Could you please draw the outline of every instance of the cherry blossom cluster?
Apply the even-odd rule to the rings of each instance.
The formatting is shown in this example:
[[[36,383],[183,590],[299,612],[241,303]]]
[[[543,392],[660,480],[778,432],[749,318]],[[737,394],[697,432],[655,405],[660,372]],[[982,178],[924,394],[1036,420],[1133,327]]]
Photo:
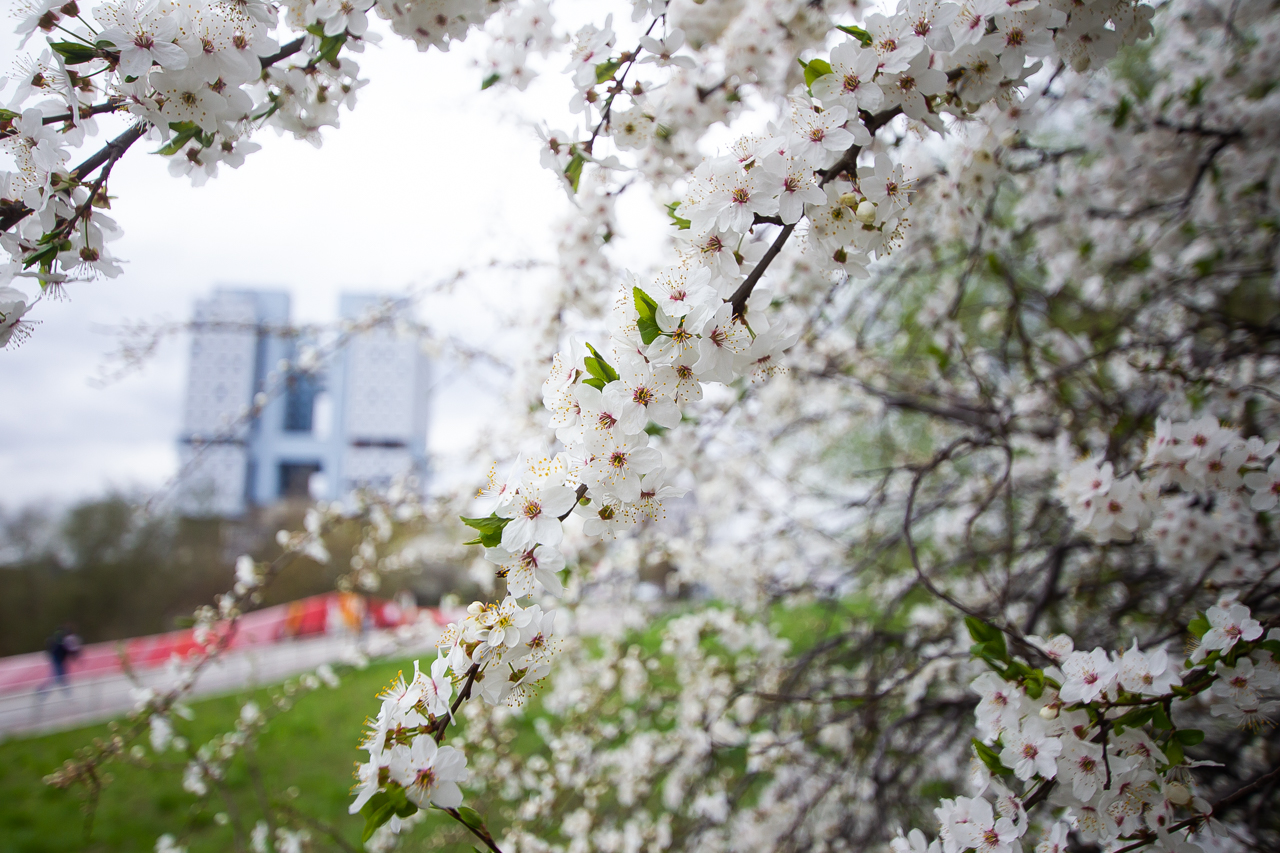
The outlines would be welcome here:
[[[1163,559],[1175,565],[1205,561],[1252,545],[1259,534],[1250,514],[1274,509],[1280,496],[1280,461],[1272,461],[1279,443],[1254,436],[1244,439],[1237,430],[1222,426],[1216,418],[1210,416],[1186,422],[1159,419],[1139,469],[1122,477],[1116,477],[1113,463],[1095,458],[1082,460],[1063,474],[1058,491],[1077,527],[1098,541],[1129,540],[1148,529]]]
[[[555,611],[544,611],[538,603],[522,608],[512,595],[499,604],[472,603],[462,621],[450,624],[438,639],[439,654],[428,672],[423,672],[416,661],[412,680],[399,676],[379,696],[381,706],[376,718],[370,719],[361,747],[369,752],[369,760],[359,765],[350,813],[366,816],[366,841],[379,831],[394,835],[407,825],[404,821],[428,806],[457,810],[464,798],[458,784],[468,779],[466,755],[456,747],[440,745],[459,705],[477,689],[487,704],[520,706],[549,672],[554,646]],[[468,827],[483,833],[483,824]],[[457,689],[457,702],[449,704]]]
[[[539,54],[545,58],[562,45],[563,37],[554,30],[555,18],[548,2],[540,0],[508,7],[498,21],[497,32],[486,53],[487,73],[482,83],[484,89],[499,83],[523,91],[532,79],[529,61],[531,54]]]
[[[872,15],[825,59],[804,61],[806,86],[792,91],[785,114],[763,134],[739,139],[726,154],[704,160],[693,172],[684,198],[670,209],[684,242],[683,258],[645,281],[633,276],[623,286],[610,315],[608,344],[599,350],[584,340],[557,354],[542,397],[565,452],[501,486],[492,525],[502,532],[501,549],[485,555],[507,574],[520,563],[562,566],[560,520],[572,512],[587,516],[584,531],[589,537],[613,533],[655,513],[667,486],[662,457],[648,437],[680,423],[682,406],[702,398],[702,383],[772,375],[795,336],[763,314],[770,300],[758,283],[766,265],[803,218],[808,242],[822,265],[844,276],[866,277],[866,266],[901,242],[912,188],[901,164],[877,150],[857,166],[860,151],[875,148],[874,133],[900,113],[943,133],[942,112],[966,115],[999,95],[1008,107],[1038,65],[1027,58],[1061,52],[1083,69],[1149,32],[1150,8],[1125,3],[1100,5],[1086,13],[1073,6],[1005,9],[997,4],[903,4],[894,16]],[[628,74],[650,65],[686,71],[696,63],[681,54],[686,34],[667,25],[665,4],[658,10],[637,7],[637,21],[654,14],[636,48],[616,55],[612,19],[580,29],[573,39],[567,71],[578,88],[573,105],[594,127],[587,136],[546,131],[543,159],[576,192],[588,161],[604,173],[621,167],[616,158],[593,155],[595,138],[609,135],[618,151],[645,151],[661,134],[647,105],[648,83],[624,84]],[[764,224],[783,227],[770,252],[749,245],[748,236]],[[630,98],[632,107],[621,110],[619,96]]]
[[[15,168],[2,174],[3,244],[10,257],[0,287],[18,276],[34,276],[43,288],[87,275],[119,275],[119,266],[105,247],[120,231],[104,212],[111,166],[144,134],[158,139],[174,173],[202,184],[224,163],[234,169],[257,147],[250,135],[265,123],[319,145],[321,128],[337,125],[339,107],[355,105],[359,68],[347,55],[375,37],[368,29],[373,0],[289,0],[280,4],[223,0],[115,0],[96,7],[89,25],[75,3],[30,0],[17,29],[26,39],[37,31],[70,38],[22,65],[0,127]],[[859,275],[868,260],[894,245],[908,192],[895,166],[877,160],[853,180],[820,194],[811,170],[831,165],[850,145],[866,146],[881,123],[898,113],[943,133],[943,114],[967,115],[989,100],[1010,106],[1043,57],[1060,56],[1081,71],[1111,57],[1119,46],[1149,35],[1151,8],[1128,0],[1092,3],[904,2],[893,15],[868,14],[859,26],[839,24],[852,37],[824,59],[806,62],[807,92],[798,92],[788,125],[738,151],[739,174],[708,166],[685,203],[698,211],[696,237],[735,251],[757,216],[793,226],[807,203],[817,210],[809,243],[821,247],[826,267]],[[619,151],[636,151],[645,170],[675,178],[659,148],[684,162],[696,148],[680,132],[691,119],[695,129],[727,116],[726,107],[704,106],[719,89],[738,103],[732,78],[760,77],[745,56],[758,54],[759,26],[781,26],[818,46],[835,21],[817,10],[750,9],[726,21],[723,11],[685,4],[669,14],[666,3],[635,3],[634,20],[648,25],[634,48],[617,53],[612,19],[580,29],[573,38],[566,70],[578,90],[571,104],[593,128],[580,145],[571,143],[556,168],[576,189],[584,162],[620,169],[618,160],[593,156],[596,138],[608,136]],[[375,8],[396,33],[426,48],[447,49],[505,5],[494,0],[379,0]],[[528,81],[528,51],[546,54],[560,42],[548,3],[538,0],[510,9],[493,44],[486,86],[502,80],[521,89]],[[69,168],[71,151],[96,134],[98,114],[127,113],[138,123],[76,168]],[[719,37],[726,76],[708,87],[692,80],[699,62],[687,52]],[[4,291],[0,321],[6,344],[34,300]],[[671,80],[626,82],[635,67],[670,70]]]
[[[668,486],[662,452],[649,439],[681,424],[683,407],[703,398],[703,383],[773,376],[795,336],[764,313],[770,297],[758,284],[765,255],[743,248],[749,233],[762,224],[782,226],[781,244],[805,216],[809,243],[820,246],[829,267],[862,278],[872,256],[884,256],[900,241],[911,188],[901,165],[879,152],[857,168],[858,152],[873,145],[873,133],[900,112],[941,132],[945,127],[930,106],[960,111],[995,97],[1004,75],[997,55],[972,49],[939,64],[956,72],[931,69],[934,50],[956,51],[956,36],[925,48],[933,9],[913,23],[905,5],[896,18],[872,19],[826,61],[806,63],[806,89],[793,92],[784,118],[762,135],[738,140],[730,153],[706,160],[694,171],[686,197],[670,209],[678,230],[689,232],[685,258],[647,278],[628,277],[615,302],[608,321],[608,337],[599,348],[583,337],[558,353],[542,390],[549,423],[566,450],[530,463],[519,461],[505,482],[492,477],[487,496],[496,504],[488,518],[466,518],[511,595],[500,605],[472,604],[471,620],[450,632],[450,672],[469,687],[489,666],[490,658],[528,618],[515,599],[540,592],[561,595],[563,522],[576,513],[587,537],[609,536],[660,514],[663,500],[683,493]],[[636,49],[613,58],[616,39],[611,20],[576,33],[567,69],[579,92],[572,106],[597,125],[589,137],[546,130],[543,162],[564,177],[568,189],[577,193],[588,161],[604,172],[620,167],[617,160],[592,154],[596,136],[607,135],[620,151],[646,150],[660,136],[654,117],[644,109],[643,84],[622,85],[633,66],[691,68],[693,60],[676,55],[685,43],[681,29],[653,35],[662,17],[653,19]],[[1016,33],[994,48],[1014,66],[1009,91],[1034,72],[1019,41],[1027,35],[1051,44],[1050,31],[1066,33],[1067,13],[1007,23]],[[367,808],[374,794],[388,791],[371,754],[355,809]],[[1135,9],[1124,3],[1103,11],[1080,29],[1104,29],[1119,12]],[[521,687],[527,671],[507,662],[508,682]],[[972,18],[982,33],[998,11],[995,6]],[[444,728],[423,717],[417,739]],[[394,811],[379,806],[368,814],[372,823]],[[482,682],[481,693],[494,702],[503,697]],[[624,111],[614,101],[626,92],[633,105]],[[1124,32],[1131,40],[1146,34],[1137,24]],[[1095,57],[1086,51],[1078,65],[1086,68]],[[980,40],[961,37],[961,49]]]
[[[15,278],[34,278],[43,292],[89,276],[118,276],[122,270],[106,245],[121,235],[109,214],[108,181],[113,165],[144,136],[158,142],[174,176],[188,176],[197,187],[216,175],[221,164],[237,169],[259,146],[251,136],[264,125],[319,145],[321,128],[338,126],[340,108],[352,108],[363,81],[350,55],[378,37],[368,29],[372,0],[289,0],[277,4],[256,0],[110,0],[92,8],[92,23],[74,2],[26,0],[17,29],[24,43],[37,32],[48,35],[48,50],[19,61],[14,75],[0,89],[0,144],[11,162],[0,164],[0,243],[10,259],[0,267],[0,346],[29,335],[31,323],[23,318],[38,300],[11,285]],[[500,3],[474,0],[467,2],[382,2],[377,11],[392,20],[392,28],[419,42],[444,48],[499,9]],[[126,115],[131,126],[78,166],[71,166],[73,152],[99,133],[99,115]]]
[[[561,447],[490,482],[491,516],[467,520],[510,597],[477,606],[450,633],[436,665],[382,696],[442,695],[376,721],[358,788],[364,807],[398,829],[424,801],[447,807],[466,767],[526,797],[518,812],[546,821],[513,838],[526,850],[558,831],[575,848],[767,849],[880,836],[886,795],[902,800],[903,779],[948,778],[948,746],[928,758],[913,737],[944,730],[970,677],[955,663],[954,606],[1049,625],[1101,644],[1181,626],[1213,561],[1255,561],[1273,551],[1264,513],[1275,448],[1213,424],[1183,423],[1200,410],[1241,421],[1237,402],[1273,374],[1261,356],[1234,375],[1194,347],[1173,346],[1167,361],[1109,332],[1088,341],[1089,318],[1148,317],[1125,301],[1158,293],[1155,328],[1208,325],[1221,307],[1196,280],[1169,299],[1161,289],[1212,266],[1225,242],[1204,224],[1257,203],[1266,145],[1239,146],[1200,170],[1225,186],[1218,206],[1179,201],[1200,160],[1184,154],[1218,142],[1277,126],[1243,80],[1266,77],[1267,48],[1245,57],[1224,46],[1244,19],[1174,6],[1204,44],[1174,32],[1151,51],[1171,71],[1145,104],[1119,97],[1120,83],[1074,78],[1062,65],[1094,66],[1145,32],[1148,8],[1106,3],[906,3],[893,15],[847,16],[806,3],[636,3],[637,38],[619,37],[610,21],[579,32],[570,64],[583,129],[545,133],[544,160],[581,204],[568,235],[560,316],[610,304],[587,286],[616,279],[602,248],[615,233],[613,201],[636,169],[670,196],[679,261],[625,281],[606,319],[561,349],[541,395]],[[1038,835],[1041,850],[1064,850],[1069,832],[1114,848],[1142,843],[1180,850],[1210,812],[1208,785],[1190,781],[1197,715],[1246,724],[1274,718],[1274,639],[1238,600],[1223,597],[1190,627],[1200,640],[1186,664],[1159,646],[1080,652],[1063,636],[1009,654],[984,628],[974,634],[995,671],[979,680],[980,789],[942,804],[938,841],[912,830],[897,849],[1010,850]],[[541,611],[516,599],[563,592],[566,564],[594,579],[671,559],[679,575],[728,600],[758,600],[743,623],[712,607],[668,624],[661,657],[611,644],[559,671],[546,709],[571,720],[520,773],[482,748],[451,758],[441,736],[473,688],[495,703],[518,702],[541,672],[524,636]],[[788,662],[767,604],[789,594],[856,612],[834,655]],[[521,87],[552,26],[530,6],[500,18],[486,76]],[[876,490],[821,469],[867,433],[911,452]],[[1123,449],[1062,476],[1059,495],[1086,538],[1064,536],[1050,496],[1059,467],[1053,441],[1065,431],[1079,448],[1114,442]],[[777,455],[766,441],[714,433],[705,423],[727,381],[736,383],[739,416],[759,434],[814,428]],[[777,105],[772,124],[704,158],[699,146],[709,125],[734,117],[753,96]],[[652,533],[676,476],[696,483],[701,517],[684,536]],[[959,138],[944,169],[909,180],[903,154],[938,129]],[[822,332],[789,357],[793,373],[770,383],[741,381],[771,374],[811,308]],[[1153,416],[1165,413],[1149,456],[1126,452],[1122,425]],[[643,627],[652,613],[595,600],[579,616]],[[1209,117],[1199,115],[1190,71],[1167,57],[1196,49],[1212,55],[1194,66]],[[1123,608],[1110,600],[1154,579],[1177,586]],[[740,748],[757,787],[742,800],[728,770]],[[915,536],[906,575],[885,568],[900,535]],[[1110,384],[1098,390],[1070,370],[1096,360]],[[929,416],[926,440],[893,417],[900,410]],[[1148,211],[1191,211],[1193,222],[1149,223]],[[577,553],[579,526],[602,560],[589,567]],[[1254,229],[1227,221],[1237,240],[1262,244]],[[403,4],[401,14],[427,22],[426,4]],[[1258,264],[1228,264],[1234,286]],[[618,693],[626,706],[602,720],[596,716]],[[1037,822],[1042,803],[1069,819]],[[915,455],[922,444],[938,448],[931,467]],[[1100,590],[1088,607],[1073,600],[1078,589]],[[781,254],[794,230],[806,251]],[[977,448],[951,471],[954,448]],[[1141,535],[1134,549],[1101,547]],[[676,689],[655,673],[670,664]],[[626,814],[609,813],[612,791]]]
[[[1280,687],[1280,629],[1262,639],[1263,630],[1244,605],[1225,599],[1189,626],[1199,643],[1182,667],[1161,647],[1142,652],[1137,643],[1121,652],[1079,651],[1067,635],[1025,639],[1050,664],[1039,669],[1008,653],[1000,630],[971,619],[975,653],[993,668],[974,679],[972,688],[980,697],[975,713],[980,739],[975,739],[974,796],[944,799],[935,811],[939,823],[938,838],[930,844],[918,829],[892,842],[896,853],[983,851],[1014,853],[1035,823],[1028,815],[1039,804],[1048,803],[1056,812],[1035,850],[1056,853],[1066,850],[1068,833],[1108,850],[1128,845],[1185,853],[1201,849],[1190,837],[1213,815],[1213,807],[1198,793],[1189,769],[1214,763],[1186,759],[1183,747],[1199,743],[1205,735],[1185,722],[1207,695],[1211,713],[1247,728],[1274,724],[1276,687]]]
[[[502,0],[377,0],[377,14],[389,21],[393,32],[413,42],[421,52],[433,47],[447,51],[455,41],[462,41],[473,28],[482,26],[489,17],[502,8]],[[371,0],[360,0],[356,3],[366,9],[372,4]]]
[[[1028,4],[902,2],[893,15],[869,14],[857,26],[839,25],[847,37],[824,58],[802,60],[806,86],[790,93],[790,110],[763,135],[739,140],[731,152],[706,161],[694,171],[683,202],[673,211],[705,264],[740,254],[747,235],[762,223],[794,226],[807,217],[807,242],[825,269],[864,278],[866,265],[900,243],[912,183],[881,150],[856,171],[849,163],[827,175],[827,171],[872,144],[876,130],[900,113],[912,124],[946,134],[944,115],[968,116],[990,101],[1005,110],[1018,106],[1029,77],[1041,69],[1044,58],[1061,57],[1081,71],[1111,57],[1119,46],[1149,35],[1151,7],[1124,2],[1081,5],[1064,2]],[[584,115],[587,137],[560,134],[562,155],[551,164],[575,186],[585,161],[607,170],[623,168],[617,158],[593,154],[598,137],[608,137],[618,152],[636,152],[641,169],[663,180],[666,157],[687,158],[688,148],[670,142],[691,119],[709,124],[724,114],[697,115],[686,99],[692,87],[701,103],[734,76],[736,39],[763,38],[750,28],[785,12],[778,9],[744,11],[727,31],[723,12],[690,5],[636,4],[636,20],[650,23],[633,47],[620,52],[612,21],[583,27],[574,35],[567,72],[578,88],[570,107]],[[687,85],[699,65],[684,24],[701,45],[708,30],[719,35],[725,54],[725,79],[710,87]],[[806,31],[818,23],[791,9],[796,18],[786,22],[787,31]],[[669,69],[667,78],[640,80],[646,69]],[[844,171],[851,179],[833,181]]]
[[[451,747],[438,747],[433,733],[449,715],[453,684],[447,673],[448,661],[441,656],[433,664],[429,673],[422,672],[415,663],[414,678],[407,681],[400,675],[379,697],[382,703],[377,718],[370,720],[362,746],[369,754],[369,760],[357,769],[356,798],[350,808],[352,814],[359,812],[379,791],[394,783],[414,805],[425,807],[433,801],[444,807],[457,807],[463,801],[458,783],[467,779],[465,755]]]

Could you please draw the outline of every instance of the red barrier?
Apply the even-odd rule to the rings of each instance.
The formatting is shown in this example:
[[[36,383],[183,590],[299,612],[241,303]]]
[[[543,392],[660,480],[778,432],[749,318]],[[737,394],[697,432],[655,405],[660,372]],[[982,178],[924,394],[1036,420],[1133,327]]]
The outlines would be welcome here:
[[[295,638],[342,631],[357,633],[365,627],[392,628],[417,619],[417,608],[403,608],[394,601],[366,598],[357,594],[334,592],[250,612],[240,617],[230,648],[246,648],[271,644]],[[68,661],[69,679],[106,675],[123,671],[121,653],[135,669],[150,669],[162,666],[175,656],[181,660],[199,649],[190,628],[156,635],[85,645],[80,654]],[[45,652],[0,658],[0,694],[32,689],[51,679],[51,663]]]

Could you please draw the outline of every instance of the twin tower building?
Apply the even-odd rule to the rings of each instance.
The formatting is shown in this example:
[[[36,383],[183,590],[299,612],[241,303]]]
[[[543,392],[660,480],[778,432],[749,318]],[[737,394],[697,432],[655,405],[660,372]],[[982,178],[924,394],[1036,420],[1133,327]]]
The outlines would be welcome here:
[[[395,323],[370,320],[395,314],[394,298],[371,295],[341,295],[339,307],[340,327],[321,336],[291,325],[289,293],[263,290],[216,289],[211,298],[197,301],[192,327],[190,363],[179,445],[180,474],[175,494],[179,513],[190,516],[242,516],[248,509],[292,498],[342,500],[361,487],[384,488],[399,478],[411,477],[419,492],[426,484],[428,362],[415,335],[397,330]]]

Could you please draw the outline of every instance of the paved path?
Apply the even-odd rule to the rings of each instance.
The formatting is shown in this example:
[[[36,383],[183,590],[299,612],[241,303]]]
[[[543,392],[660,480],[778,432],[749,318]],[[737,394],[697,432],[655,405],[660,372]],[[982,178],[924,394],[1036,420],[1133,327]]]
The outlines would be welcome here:
[[[0,737],[39,733],[72,728],[117,717],[134,707],[135,701],[130,692],[139,685],[121,673],[77,679],[73,670],[69,690],[53,687],[43,691],[32,689],[0,696]],[[292,675],[340,660],[356,647],[351,637],[320,636],[229,652],[202,672],[190,696],[195,697],[231,692],[278,682]],[[163,689],[171,683],[168,669],[164,667],[137,672],[137,680],[144,686]]]

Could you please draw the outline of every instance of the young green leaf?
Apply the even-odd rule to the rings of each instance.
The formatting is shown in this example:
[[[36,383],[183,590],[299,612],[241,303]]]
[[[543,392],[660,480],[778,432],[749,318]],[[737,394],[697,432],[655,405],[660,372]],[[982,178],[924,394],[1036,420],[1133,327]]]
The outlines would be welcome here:
[[[1156,708],[1149,706],[1136,708],[1114,720],[1112,724],[1116,734],[1122,734],[1125,728],[1136,728],[1151,720]]]
[[[362,842],[367,842],[382,825],[388,822],[396,812],[395,802],[384,792],[378,792],[361,808],[360,814],[365,817],[365,825],[362,832]]]
[[[501,518],[492,513],[488,518],[476,518],[460,517],[465,525],[477,530],[479,534],[476,538],[465,543],[466,545],[479,544],[485,547],[498,547],[501,543],[503,530],[511,520],[507,518]]]
[[[843,25],[838,25],[837,29],[847,34],[852,36],[862,43],[864,47],[870,47],[873,41],[873,37],[865,30],[859,27]]]
[[[819,59],[814,59],[804,65],[804,73],[806,86],[810,86],[820,77],[832,73],[832,67],[827,61]]]
[[[587,342],[586,346],[592,355],[584,360],[584,364],[589,374],[596,379],[601,380],[604,385],[619,379],[619,375],[613,367],[609,365],[592,345]]]
[[[639,316],[637,324],[642,341],[646,345],[651,344],[662,332],[656,321],[657,303],[638,287],[633,287],[633,295],[637,311]]]
[[[76,42],[62,41],[60,42],[51,42],[49,46],[62,56],[68,65],[74,65],[88,62],[100,57],[101,53],[98,48]]]
[[[572,156],[564,171],[564,175],[569,182],[572,189],[576,194],[578,190],[582,172],[586,159],[583,155],[575,151]]]
[[[1004,767],[1001,762],[998,753],[990,747],[973,737],[971,741],[975,752],[979,758],[987,767],[991,772],[1000,775],[1008,774],[1012,772],[1009,768]]]
[[[691,228],[691,220],[683,218],[677,215],[676,211],[682,203],[678,201],[670,203],[666,207],[670,218],[676,226],[678,230],[687,230]]]
[[[975,643],[983,643],[1001,636],[1001,632],[997,628],[982,620],[972,616],[966,616],[964,621],[969,632]]]
[[[321,41],[319,53],[320,58],[332,64],[337,64],[338,55],[347,38],[345,32],[336,36],[324,37]]]
[[[621,61],[615,59],[611,59],[605,62],[597,64],[595,67],[597,83],[602,83],[611,78],[621,65]]]

